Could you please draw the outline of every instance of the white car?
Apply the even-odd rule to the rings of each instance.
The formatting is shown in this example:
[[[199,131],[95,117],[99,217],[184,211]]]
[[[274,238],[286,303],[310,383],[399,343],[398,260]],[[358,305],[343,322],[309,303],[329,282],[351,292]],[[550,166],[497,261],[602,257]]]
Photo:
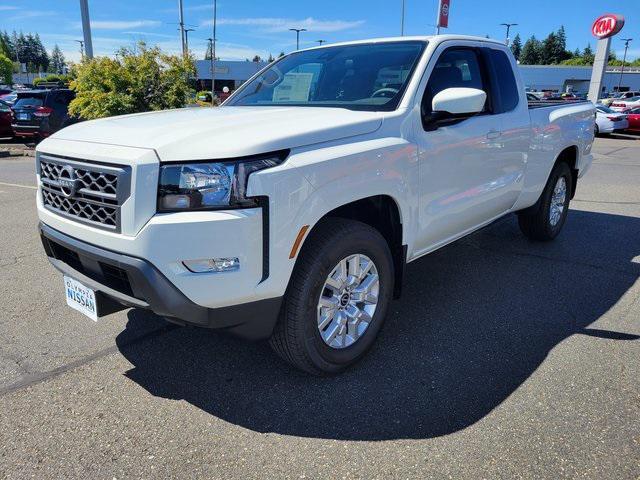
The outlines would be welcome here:
[[[253,76],[219,108],[174,110],[121,116],[71,125],[37,145],[37,206],[43,243],[51,263],[65,275],[60,287],[69,305],[95,320],[115,310],[131,307],[147,309],[174,322],[219,329],[253,340],[268,339],[276,352],[298,368],[313,374],[336,374],[359,360],[372,345],[386,317],[391,300],[401,294],[404,266],[508,214],[517,213],[522,233],[534,240],[551,240],[561,232],[579,179],[589,169],[594,131],[594,106],[589,102],[529,106],[515,60],[505,44],[480,37],[441,35],[433,37],[405,37],[344,43],[298,51],[278,59]]]
[[[640,91],[630,91],[626,92],[620,93],[608,98],[602,99],[598,102],[606,106],[610,106],[613,102],[625,100],[636,96],[640,96]]]
[[[614,111],[618,112],[622,112],[636,108],[640,106],[640,96],[631,97],[623,100],[616,100],[611,103],[610,108]]]
[[[602,105],[596,105],[596,111],[595,134],[609,134],[617,131],[621,131],[627,129],[629,125],[626,115],[620,113]]]

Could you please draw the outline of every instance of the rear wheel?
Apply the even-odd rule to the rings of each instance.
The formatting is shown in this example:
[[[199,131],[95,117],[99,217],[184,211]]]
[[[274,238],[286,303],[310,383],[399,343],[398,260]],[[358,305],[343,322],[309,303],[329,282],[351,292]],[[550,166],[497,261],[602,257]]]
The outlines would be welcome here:
[[[519,227],[526,236],[533,240],[546,241],[554,239],[560,232],[567,217],[572,185],[572,175],[569,166],[563,162],[559,162],[552,171],[541,197],[540,207],[534,212],[518,214]]]
[[[386,241],[378,231],[364,223],[337,218],[327,218],[318,224],[305,244],[293,273],[285,298],[279,321],[270,340],[271,347],[285,360],[304,371],[318,375],[338,373],[358,361],[372,345],[383,323],[393,290],[393,266],[391,254]]]

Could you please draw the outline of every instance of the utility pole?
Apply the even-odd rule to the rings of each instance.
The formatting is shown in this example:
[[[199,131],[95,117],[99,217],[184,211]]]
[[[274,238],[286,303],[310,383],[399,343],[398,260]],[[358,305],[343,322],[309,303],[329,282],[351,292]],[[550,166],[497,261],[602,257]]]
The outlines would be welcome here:
[[[211,67],[212,89],[212,100],[211,107],[215,106],[213,101],[216,97],[215,88],[215,79],[216,45],[217,11],[217,0],[213,0],[213,38],[209,39],[211,48]]]
[[[181,44],[182,54],[184,58],[186,55],[185,32],[184,24],[183,7],[183,0],[178,0],[179,6],[179,27],[181,38]]]
[[[510,39],[509,35],[510,29],[512,26],[516,26],[519,24],[515,23],[502,23],[499,25],[507,27],[506,28],[506,36],[505,43],[508,47],[509,45]]]
[[[84,42],[84,51],[86,55],[89,59],[93,58],[93,53],[91,33],[89,13],[88,0],[80,0],[80,6],[82,23]]]
[[[321,46],[322,46],[323,43],[326,43],[326,40],[322,40],[323,39],[315,41],[320,44],[318,45]]]
[[[401,3],[401,36],[404,36],[404,27],[405,7],[405,0],[402,0]]]
[[[288,30],[296,32],[296,50],[299,50],[299,36],[300,32],[308,31],[307,30],[303,28],[301,29],[291,28]]]
[[[618,86],[618,92],[620,92],[621,85],[623,76],[625,63],[626,61],[627,51],[629,47],[629,43],[634,39],[628,38],[624,39],[620,39],[625,42],[625,47],[623,59]]]
[[[81,56],[81,59],[84,59],[85,56],[84,43],[82,40],[73,40],[78,43],[79,43]]]
[[[188,54],[189,50],[188,37],[188,33],[192,31],[195,31],[195,29],[187,28],[189,29],[184,29],[185,37],[185,43],[186,51]]]

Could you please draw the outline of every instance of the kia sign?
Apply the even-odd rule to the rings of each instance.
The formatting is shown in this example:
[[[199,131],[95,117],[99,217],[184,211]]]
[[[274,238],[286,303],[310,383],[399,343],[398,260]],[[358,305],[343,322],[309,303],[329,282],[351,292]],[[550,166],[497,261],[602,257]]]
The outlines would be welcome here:
[[[592,26],[592,33],[596,38],[601,39],[608,38],[618,33],[624,25],[625,21],[623,15],[613,14],[605,14],[596,19]]]
[[[439,10],[438,27],[442,27],[447,28],[448,24],[450,5],[450,0],[440,0],[439,6]]]

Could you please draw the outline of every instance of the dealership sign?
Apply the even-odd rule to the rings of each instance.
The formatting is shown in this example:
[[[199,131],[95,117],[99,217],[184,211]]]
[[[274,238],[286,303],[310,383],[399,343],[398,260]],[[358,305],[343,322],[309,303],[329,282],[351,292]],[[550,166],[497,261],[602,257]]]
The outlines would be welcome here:
[[[596,19],[592,26],[592,33],[596,38],[601,39],[608,38],[618,33],[624,25],[624,18],[622,15],[614,14],[605,14]]]
[[[448,24],[450,5],[450,0],[440,0],[439,6],[438,27],[442,27],[447,28]]]

